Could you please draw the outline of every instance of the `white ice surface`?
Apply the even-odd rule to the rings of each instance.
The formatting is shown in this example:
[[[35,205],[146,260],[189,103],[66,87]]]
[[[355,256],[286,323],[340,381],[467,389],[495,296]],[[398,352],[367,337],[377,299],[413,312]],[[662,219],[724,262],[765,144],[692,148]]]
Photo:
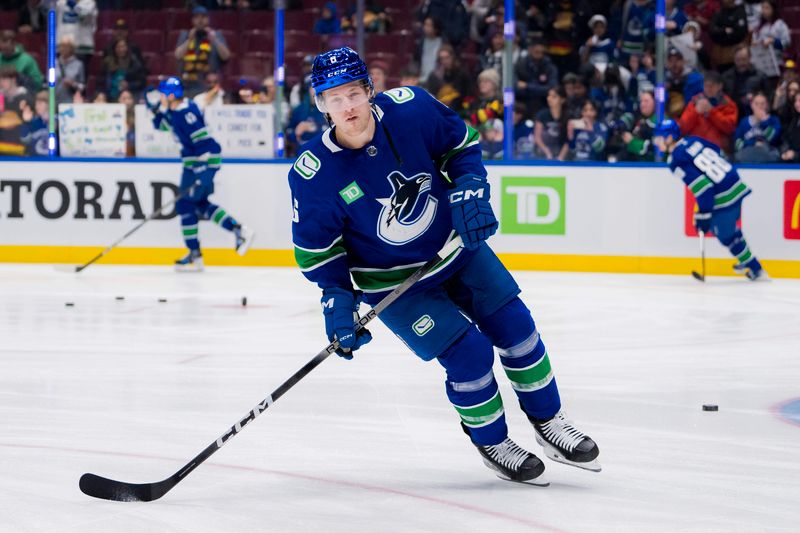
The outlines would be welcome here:
[[[0,531],[5,532],[420,532],[605,531],[800,532],[800,427],[780,420],[774,406],[800,395],[800,282],[784,280],[755,285],[742,279],[712,278],[704,285],[688,277],[534,273],[516,273],[551,355],[566,413],[600,444],[603,473],[586,472],[546,460],[550,487],[540,488],[501,481],[482,465],[443,393],[443,371],[436,362],[422,363],[380,324],[371,326],[375,340],[350,362],[332,356],[162,499],[151,503],[117,503],[87,498],[77,487],[84,471],[130,482],[153,482],[173,474],[326,345],[316,289],[294,269],[212,268],[203,274],[176,274],[163,267],[94,266],[79,275],[56,272],[51,266],[0,266]],[[497,367],[512,439],[542,455],[501,370]],[[719,403],[719,412],[702,412],[703,403]]]

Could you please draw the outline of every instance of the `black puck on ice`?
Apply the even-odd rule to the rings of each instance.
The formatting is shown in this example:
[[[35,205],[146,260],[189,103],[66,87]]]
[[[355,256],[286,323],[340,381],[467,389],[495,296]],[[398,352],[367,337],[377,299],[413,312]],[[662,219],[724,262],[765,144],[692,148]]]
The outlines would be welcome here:
[[[167,299],[165,298],[159,298],[158,301],[160,303],[166,303],[167,301]]]
[[[719,410],[718,405],[714,404],[705,404],[701,407],[703,411],[708,411],[715,412]]]
[[[65,305],[67,307],[74,307],[74,303],[72,302],[66,302]]]
[[[118,301],[120,301],[124,300],[124,296],[117,296],[114,298]]]
[[[243,298],[242,296],[241,305],[243,306],[247,306],[247,298],[245,295]]]

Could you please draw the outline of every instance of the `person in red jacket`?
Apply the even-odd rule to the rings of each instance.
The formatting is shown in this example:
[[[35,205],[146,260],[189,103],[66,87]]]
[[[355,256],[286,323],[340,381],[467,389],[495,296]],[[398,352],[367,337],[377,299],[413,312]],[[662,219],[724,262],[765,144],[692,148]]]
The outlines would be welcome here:
[[[703,92],[696,95],[686,107],[678,121],[681,131],[686,135],[694,135],[707,140],[721,147],[725,152],[730,153],[732,135],[735,131],[738,121],[738,109],[736,103],[722,91],[723,85],[721,75],[715,71],[710,71],[705,74]]]

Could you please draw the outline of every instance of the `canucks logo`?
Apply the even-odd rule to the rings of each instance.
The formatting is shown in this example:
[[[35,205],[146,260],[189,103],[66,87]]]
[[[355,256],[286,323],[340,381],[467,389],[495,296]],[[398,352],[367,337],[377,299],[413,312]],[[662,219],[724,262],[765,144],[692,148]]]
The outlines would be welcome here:
[[[387,177],[393,189],[393,195],[389,198],[376,199],[383,206],[377,224],[377,234],[385,242],[392,245],[401,245],[412,241],[422,235],[432,224],[436,213],[438,201],[429,194],[431,188],[432,178],[430,174],[419,174],[407,179],[400,171],[394,171]]]

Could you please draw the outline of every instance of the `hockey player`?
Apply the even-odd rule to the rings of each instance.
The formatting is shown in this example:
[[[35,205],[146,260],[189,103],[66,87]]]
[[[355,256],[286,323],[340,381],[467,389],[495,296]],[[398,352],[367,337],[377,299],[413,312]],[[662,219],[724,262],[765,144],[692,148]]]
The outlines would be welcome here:
[[[379,315],[381,319],[422,360],[437,359],[446,371],[445,391],[460,418],[461,424],[487,465],[503,479],[544,485],[544,463],[509,439],[503,404],[493,372],[494,346],[498,348],[504,369],[546,455],[557,461],[599,472],[597,444],[565,419],[548,354],[514,280],[485,242],[499,227],[489,202],[489,187],[481,160],[477,132],[425,91],[412,86],[392,89],[376,96],[364,61],[350,48],[339,48],[316,56],[312,69],[312,81],[317,105],[333,126],[309,142],[288,173],[293,205],[293,239],[296,259],[304,275],[322,289],[322,302],[327,338],[340,340],[339,355],[350,359],[352,352],[372,340],[368,330],[356,332],[355,319],[361,300],[374,305],[458,233],[465,245]]]
[[[654,142],[662,152],[669,154],[668,163],[671,172],[685,183],[696,198],[698,209],[694,216],[694,225],[702,237],[712,229],[722,245],[729,249],[738,262],[732,267],[736,273],[744,274],[751,280],[768,280],[769,276],[751,251],[741,231],[736,225],[741,213],[741,205],[744,198],[752,192],[740,178],[736,170],[724,157],[718,146],[700,137],[690,136],[680,139],[680,128],[674,120],[668,119],[657,126],[654,132]]]
[[[223,208],[210,202],[208,198],[214,191],[214,176],[219,171],[221,162],[221,147],[210,135],[205,124],[203,114],[192,100],[184,97],[182,82],[175,76],[159,82],[158,93],[151,92],[147,94],[148,105],[154,114],[153,123],[156,129],[167,131],[171,130],[181,145],[181,155],[183,163],[183,171],[180,184],[180,191],[186,194],[176,202],[176,211],[181,218],[181,227],[184,240],[189,251],[185,258],[175,261],[175,269],[182,272],[199,272],[204,269],[198,234],[198,220],[211,220],[235,235],[235,250],[242,256],[246,254],[254,239],[254,232],[238,222]]]

